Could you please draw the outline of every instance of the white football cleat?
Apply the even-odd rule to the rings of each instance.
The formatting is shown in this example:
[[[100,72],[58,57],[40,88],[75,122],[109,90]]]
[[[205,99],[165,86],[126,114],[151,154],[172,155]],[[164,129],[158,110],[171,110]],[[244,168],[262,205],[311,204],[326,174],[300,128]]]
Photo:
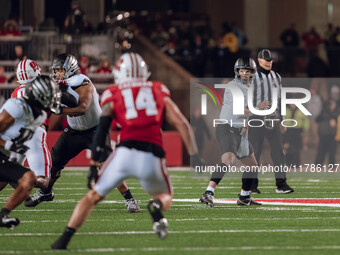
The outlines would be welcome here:
[[[153,227],[153,229],[158,237],[162,240],[166,238],[168,233],[168,222],[166,218],[163,218],[158,221],[159,222],[154,222]]]

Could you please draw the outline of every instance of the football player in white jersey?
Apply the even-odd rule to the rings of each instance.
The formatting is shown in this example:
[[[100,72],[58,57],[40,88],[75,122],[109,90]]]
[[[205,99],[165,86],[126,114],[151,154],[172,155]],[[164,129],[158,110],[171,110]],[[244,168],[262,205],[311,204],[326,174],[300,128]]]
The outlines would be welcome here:
[[[163,147],[161,127],[164,120],[174,126],[180,134],[188,153],[192,156],[199,159],[196,141],[189,123],[171,98],[169,90],[159,81],[147,81],[148,75],[146,64],[140,55],[135,53],[125,53],[120,57],[115,68],[115,80],[117,84],[109,87],[103,94],[102,101],[103,110],[93,143],[93,153],[88,176],[88,185],[90,190],[77,205],[65,230],[58,240],[51,245],[51,249],[67,249],[67,245],[76,231],[86,220],[95,206],[114,188],[126,178],[137,178],[141,185],[152,197],[148,205],[148,209],[153,221],[153,230],[160,239],[166,238],[168,233],[168,222],[162,213],[170,208],[173,196],[171,182],[166,167]],[[110,127],[114,118],[121,126],[121,138],[116,150],[106,161],[99,174],[96,166],[101,153],[104,149],[105,139],[105,134]],[[96,180],[95,185],[91,186],[91,180]]]
[[[32,138],[29,143],[29,149],[25,154],[30,168],[35,174],[37,177],[36,187],[43,188],[47,188],[49,183],[51,164],[52,166],[50,152],[48,148],[46,140],[47,134],[48,119],[46,119],[45,123],[37,128]],[[11,96],[13,98],[19,98],[24,96],[25,88],[26,84],[32,81],[41,75],[41,69],[35,61],[29,59],[25,59],[27,60],[20,61],[17,67],[17,79],[20,86],[15,89]],[[61,97],[61,103],[74,107],[77,105],[77,95],[70,87],[66,93],[66,91],[62,92]],[[18,159],[20,158],[16,153],[12,152],[10,158],[12,160]],[[21,159],[19,163],[23,163],[24,159],[22,156]]]
[[[0,146],[6,150],[15,152],[21,154],[25,154],[28,149],[28,145],[35,131],[45,120],[47,115],[46,111],[56,111],[60,106],[60,93],[58,93],[58,88],[55,82],[48,77],[39,77],[26,85],[24,96],[21,98],[9,98],[0,110]],[[0,227],[15,228],[20,222],[17,218],[13,218],[8,216],[12,210],[26,199],[36,182],[36,177],[34,173],[28,169],[15,162],[9,161],[9,159],[4,153],[0,152],[0,182],[13,182],[19,184],[17,186],[0,212]]]
[[[58,83],[61,90],[71,87],[79,96],[79,102],[77,107],[73,108],[67,107],[63,108],[63,114],[67,115],[68,125],[58,139],[51,152],[52,160],[51,177],[48,188],[39,190],[30,200],[25,202],[25,206],[34,207],[44,201],[52,201],[54,197],[52,190],[54,184],[60,176],[62,170],[69,161],[80,153],[83,149],[92,149],[92,139],[99,121],[100,115],[102,111],[99,102],[99,97],[95,87],[91,81],[87,76],[80,73],[78,62],[75,57],[69,54],[62,54],[53,59],[52,66],[53,71],[52,75],[54,79]],[[127,201],[128,212],[139,212],[140,210],[138,203],[133,197],[125,182],[117,188]],[[104,162],[112,151],[109,133],[107,131],[105,149],[99,162]]]

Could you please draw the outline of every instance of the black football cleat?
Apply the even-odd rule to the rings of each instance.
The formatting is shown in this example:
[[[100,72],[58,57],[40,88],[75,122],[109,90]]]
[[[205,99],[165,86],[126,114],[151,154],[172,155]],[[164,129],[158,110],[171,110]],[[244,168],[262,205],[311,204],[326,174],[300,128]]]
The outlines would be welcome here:
[[[261,194],[261,191],[257,188],[253,188],[249,191],[253,194]]]
[[[67,246],[70,241],[70,237],[69,237],[64,234],[60,237],[60,238],[51,245],[51,249],[56,250],[66,250],[67,248]]]
[[[135,198],[130,198],[132,199],[127,199],[126,204],[129,213],[138,213],[140,212],[140,208],[138,202]]]
[[[281,186],[276,189],[276,193],[280,194],[284,194],[293,193],[294,191],[294,189],[289,186],[289,185],[285,183],[285,184]]]
[[[239,199],[237,201],[237,205],[242,206],[247,205],[245,206],[250,206],[254,205],[256,206],[263,205],[260,203],[255,201],[252,197],[248,196],[239,196]]]
[[[27,207],[34,207],[43,202],[44,201],[53,201],[54,197],[54,193],[52,192],[45,194],[42,190],[38,190],[32,197],[28,197],[24,202],[24,205]]]
[[[206,191],[201,197],[199,200],[200,203],[201,201],[201,203],[209,205],[211,207],[215,206],[214,205],[214,201],[213,203],[214,199],[214,193],[210,191]]]
[[[4,215],[0,220],[0,227],[6,227],[12,229],[13,229],[18,225],[20,224],[20,220],[16,218],[9,217],[8,215]]]

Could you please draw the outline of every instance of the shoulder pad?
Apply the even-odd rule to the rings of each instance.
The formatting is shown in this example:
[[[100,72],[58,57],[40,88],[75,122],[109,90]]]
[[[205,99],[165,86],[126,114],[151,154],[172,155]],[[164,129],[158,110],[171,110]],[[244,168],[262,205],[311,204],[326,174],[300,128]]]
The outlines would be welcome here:
[[[78,87],[87,85],[92,82],[90,80],[87,76],[86,76],[82,74],[78,74],[76,75],[71,77],[65,80],[67,84],[73,88],[74,89]]]
[[[84,79],[82,83],[83,86],[84,84],[84,86],[89,84],[90,82],[90,80],[88,79]]]

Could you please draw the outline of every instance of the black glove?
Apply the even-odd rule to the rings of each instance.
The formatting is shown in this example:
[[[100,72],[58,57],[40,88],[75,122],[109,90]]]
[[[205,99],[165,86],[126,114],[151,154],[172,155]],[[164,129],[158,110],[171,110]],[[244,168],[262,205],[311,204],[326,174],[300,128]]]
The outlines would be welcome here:
[[[88,177],[87,175],[88,180],[87,187],[90,189],[92,189],[92,181],[93,179],[96,183],[96,181],[98,177],[98,167],[94,165],[90,165],[90,167],[88,173]]]
[[[194,166],[205,166],[205,164],[201,159],[198,153],[197,154],[191,155],[190,158],[190,166],[194,168],[196,167]]]
[[[18,153],[19,154],[25,154],[26,152],[26,151],[30,148],[22,143],[18,143],[14,142],[14,140],[12,141],[6,141],[4,148],[7,150]]]
[[[68,86],[65,81],[60,81],[58,82],[59,88],[62,92],[66,92],[68,87]]]

